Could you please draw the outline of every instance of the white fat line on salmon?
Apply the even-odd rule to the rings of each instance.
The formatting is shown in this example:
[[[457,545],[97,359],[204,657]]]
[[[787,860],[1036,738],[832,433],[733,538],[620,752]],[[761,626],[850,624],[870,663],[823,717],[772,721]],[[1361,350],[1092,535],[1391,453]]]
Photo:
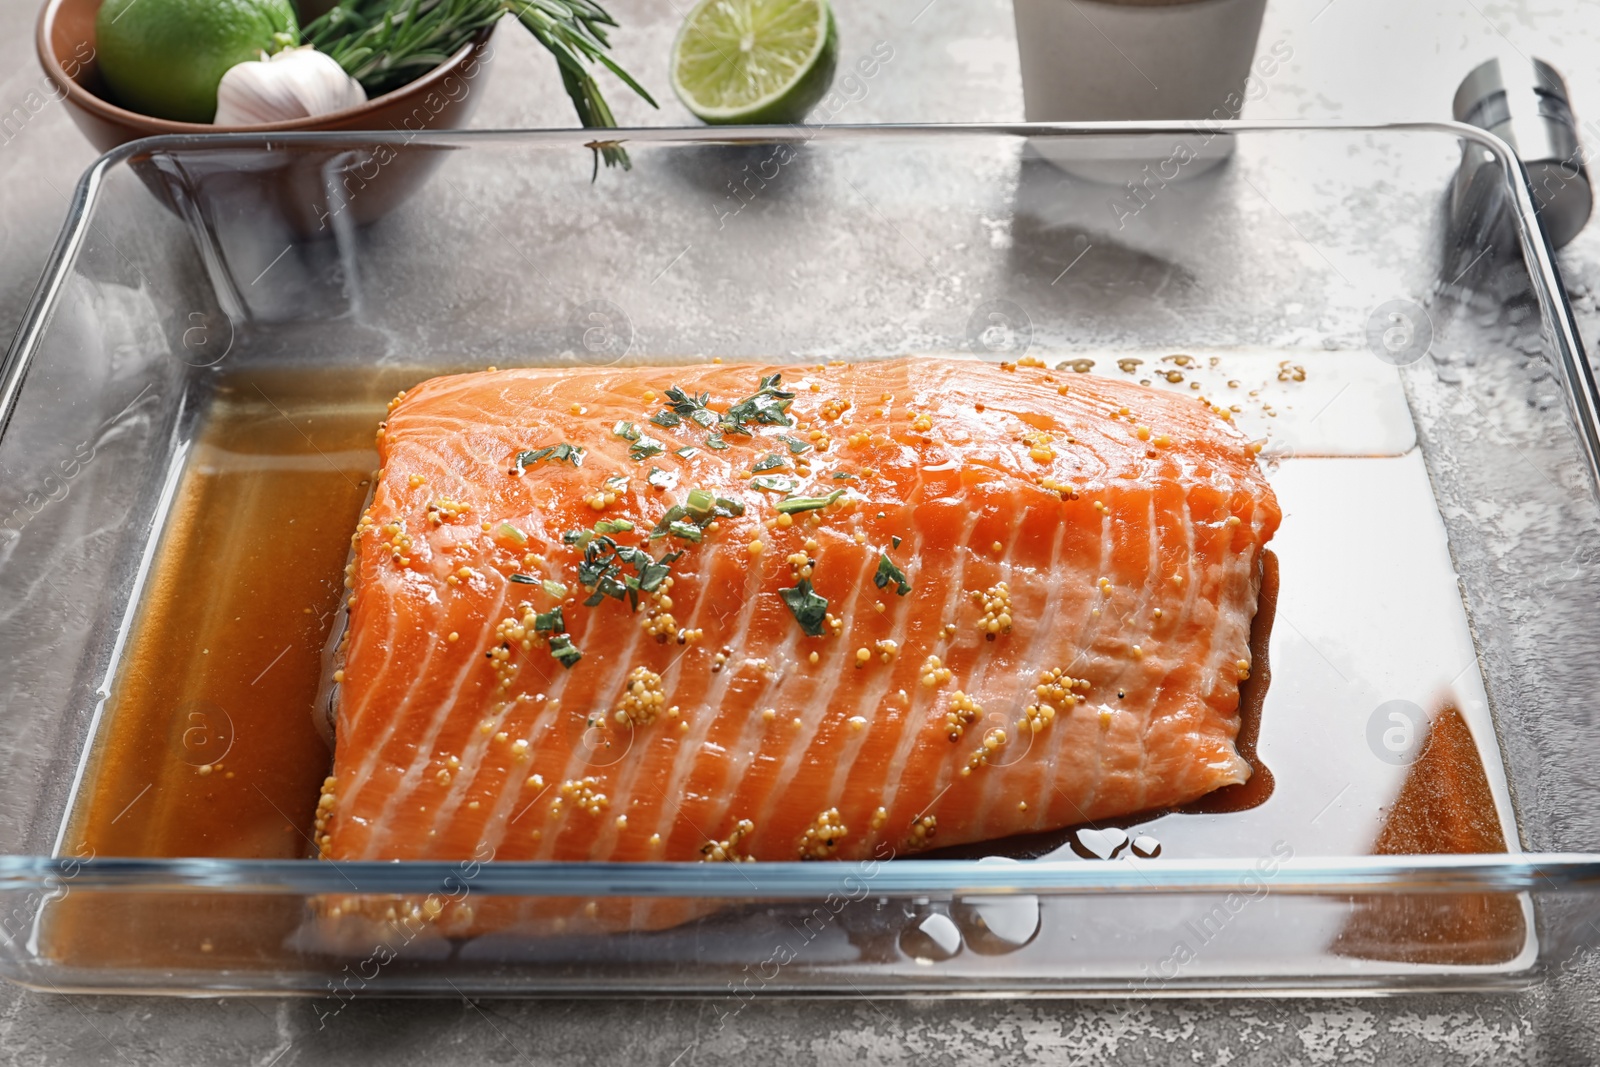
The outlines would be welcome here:
[[[494,797],[481,834],[497,848],[504,844],[512,826],[533,803],[511,816],[525,789],[535,753],[545,751],[544,738],[549,735],[561,736],[560,723],[573,712],[563,706],[563,697],[575,667],[552,673],[523,737],[515,741],[527,741],[529,756],[525,762],[512,755],[510,768]],[[488,721],[489,730],[477,729],[467,750],[460,754],[461,764],[455,776],[468,775],[468,782],[475,780],[512,711],[527,695],[526,691],[513,696],[508,689],[500,714]],[[495,610],[488,615],[489,621],[513,616],[511,594],[525,592],[534,597],[534,585],[518,591],[507,579]],[[531,656],[548,655],[548,646],[537,644],[525,651],[514,641],[509,646],[512,655],[522,660],[518,678],[526,678]],[[452,794],[436,814],[436,826],[445,824],[466,798],[466,790]],[[560,544],[559,535],[542,524],[532,532],[549,553]],[[557,834],[541,835],[533,858],[542,858],[547,848],[553,848]],[[566,768],[562,774],[553,774],[539,796],[560,782],[579,777]],[[601,668],[592,659],[587,666],[592,670]],[[549,578],[551,572],[548,567],[540,572]],[[571,606],[563,601],[561,606],[571,611]]]
[[[725,668],[715,675],[701,702],[704,713],[690,718],[690,730],[683,735],[673,754],[667,786],[662,792],[664,796],[677,796],[692,773],[699,754],[723,704],[723,696],[732,682],[734,671]],[[758,606],[762,581],[760,568],[754,566],[746,571],[746,586],[735,628],[729,638],[728,648],[748,634],[751,618]],[[672,818],[663,806],[650,830],[666,839],[670,835]],[[711,595],[705,590],[703,598],[697,601],[696,618]]]
[[[364,790],[378,766],[379,755],[391,741],[412,707],[417,686],[411,685],[404,688],[405,695],[396,707],[383,709],[391,713],[377,742],[367,748],[367,760],[358,766],[357,773],[341,791],[338,807],[347,809]],[[392,612],[384,614],[381,640],[362,641],[373,624],[370,620],[364,628],[351,627],[351,609],[346,605],[346,631],[353,631],[352,644],[345,651],[345,663],[369,645],[373,656],[395,645],[397,620]],[[336,721],[335,736],[337,746],[341,726],[348,732],[355,732],[368,709],[375,703],[374,695],[382,690],[376,682],[396,665],[391,658],[385,660],[372,686],[368,687],[368,700],[351,709],[345,705],[347,688],[340,686],[341,709]],[[426,657],[420,665],[403,664],[399,669],[409,671],[412,679],[425,677],[440,649],[431,643]],[[373,493],[363,516],[377,508],[381,496],[391,495],[386,481],[375,478]],[[351,573],[359,576],[362,553],[379,550],[370,546],[361,546],[351,554],[357,568]],[[381,584],[391,579],[393,573],[379,561],[374,584]],[[388,816],[399,790],[397,786],[384,810],[384,817]],[[426,453],[436,459],[435,469],[444,469],[447,464],[433,453]],[[470,660],[458,676],[458,683],[472,667]],[[356,595],[362,586],[357,580],[348,595]],[[435,595],[434,603],[442,606]],[[397,581],[405,582],[403,574]]]
[[[880,714],[897,677],[910,673],[911,681],[901,690],[908,698],[899,709],[897,743],[908,732],[915,734],[922,724],[917,715],[916,700],[922,687],[919,682],[920,669],[912,656],[896,656],[880,674],[877,683],[863,704],[874,712],[868,731],[862,733],[859,744],[836,767],[828,796],[845,796],[850,772],[854,767],[869,731],[881,734],[897,716]],[[908,521],[909,528],[900,548],[901,558],[911,561],[907,579],[913,582],[912,598],[927,587],[916,584],[924,577],[919,564],[922,544],[921,530],[914,521]],[[880,595],[894,603],[895,621],[891,639],[898,649],[905,650],[910,622],[917,610],[917,605],[899,596],[890,596],[891,589],[886,586]],[[880,777],[876,795],[871,795],[871,786],[862,787],[855,797],[857,804],[865,810],[881,807],[888,810],[883,800],[888,778]],[[908,520],[913,520],[912,512],[921,487],[920,472],[917,490],[906,493],[903,509]],[[887,546],[877,546],[870,556],[875,575],[879,552],[887,552]]]
[[[703,544],[695,555],[695,575],[700,587],[687,629],[696,629],[707,605],[712,599],[710,586],[718,559],[728,551],[728,543],[724,538]],[[639,758],[620,768],[617,779],[611,783],[613,798],[620,811],[625,813],[631,809],[637,781],[644,773],[648,759]],[[680,664],[695,644],[687,642],[660,674],[662,692],[673,694],[681,676]],[[612,855],[619,830],[614,821],[602,827],[596,836],[591,854],[596,857]],[[657,731],[654,735],[646,735],[646,747],[658,740],[681,745],[683,739],[680,733],[666,733],[672,720],[663,719],[644,729]],[[619,662],[618,671],[624,686],[618,689],[616,699],[620,699],[629,681],[623,668],[632,663],[644,629],[636,625],[634,629],[635,639]],[[613,700],[597,705],[608,710],[615,704]],[[637,740],[640,727],[631,727]],[[703,717],[714,717],[714,711]],[[674,703],[669,695],[668,704]]]
[[[627,613],[624,622],[613,624],[626,627],[629,635],[615,653],[614,664],[605,664],[610,673],[596,684],[586,719],[591,723],[598,717],[604,725],[598,728],[609,731],[617,725],[612,717],[612,710],[630,686],[629,674],[645,635],[642,627],[637,625],[638,609]],[[623,793],[621,776],[629,773],[629,767],[619,765],[622,759],[600,766],[590,759],[585,744],[581,742],[570,747],[566,763],[558,777],[563,781],[578,780],[595,771],[607,772],[614,766],[618,768],[619,779],[607,783],[608,796],[619,815],[627,815],[632,797],[631,792]],[[607,855],[609,851],[601,845],[615,839],[616,826],[613,818],[594,828],[590,852],[591,858]],[[599,604],[587,609],[590,613],[588,632],[593,633],[603,623],[599,611],[626,611],[631,604],[603,599]],[[569,826],[562,825],[540,839],[539,852],[546,855],[553,853]],[[648,728],[627,724],[631,734],[629,752],[644,729],[666,728],[665,720]],[[643,596],[640,605],[649,604],[650,596]],[[599,669],[600,664],[591,663],[590,670]],[[632,766],[636,767],[643,761],[634,761]]]
[[[1042,749],[1035,773],[1041,778],[1039,796],[1043,796],[1044,784],[1053,780],[1060,749],[1059,739],[1065,731],[1049,730],[1037,732],[1015,723],[1022,719],[1022,709],[1034,701],[1033,690],[1052,650],[1060,644],[1056,627],[1057,612],[1066,592],[1065,583],[1057,580],[1062,550],[1069,524],[1060,518],[1060,510],[1070,503],[1064,501],[1055,505],[1057,520],[1046,572],[1051,578],[1044,583],[1046,601],[1028,630],[1015,675],[1022,688],[1021,699],[1016,699],[1002,714],[1009,712],[1008,726],[1018,743],[1027,740],[1024,755],[1032,755],[1036,745]],[[996,781],[986,784],[978,814],[979,825],[985,825],[992,806],[992,796],[999,790],[1000,778],[996,775]],[[1006,778],[1006,788],[1014,793],[1018,783],[1016,773]],[[1004,754],[1008,765],[1019,762],[1022,757],[1011,752]],[[1070,715],[1071,708],[1059,708],[1058,715]],[[1047,810],[1041,804],[1039,811]]]
[[[452,718],[471,673],[478,668],[482,650],[470,647],[446,695],[437,702],[427,730],[416,746],[416,755],[389,797],[381,814],[374,822],[375,826],[401,826],[405,821],[395,819],[394,814],[402,805],[412,800],[434,760],[438,739]],[[465,751],[455,754],[461,763],[451,773],[451,787],[426,824],[425,834],[430,836],[448,821],[469,791],[490,738],[480,730],[473,733]],[[429,641],[426,659],[412,671],[411,677],[417,679],[429,677],[429,665],[450,646],[443,640]],[[503,581],[498,597],[484,611],[485,620],[497,619],[504,613],[512,585]],[[398,710],[391,718],[391,733],[406,717]],[[449,604],[436,597],[442,619],[448,616]],[[375,746],[370,750],[374,758],[383,751],[383,746]],[[436,637],[442,628],[433,627]]]
[[[902,734],[890,763],[890,775],[881,793],[880,804],[887,810],[893,810],[914,750],[925,738],[926,714],[945,699],[948,691],[958,687],[952,682],[951,687],[930,688],[920,685],[916,686],[911,711],[915,718],[908,718],[908,729]],[[961,548],[970,542],[981,516],[976,509],[969,509],[961,535],[954,543],[955,570],[945,585],[945,598],[938,615],[941,624],[956,617],[966,600],[965,582],[967,561],[972,557]],[[927,690],[928,707],[918,716],[918,701]],[[950,642],[946,641],[945,658],[949,658],[948,646]],[[895,832],[903,832],[908,828],[900,826]],[[930,814],[925,805],[921,814]],[[956,635],[962,633],[958,625]]]
[[[1085,610],[1079,622],[1073,646],[1080,650],[1066,669],[1069,674],[1087,677],[1093,672],[1081,666],[1091,659],[1094,639],[1101,627],[1105,597],[1096,589],[1091,589],[1085,602]],[[1111,525],[1112,517],[1110,510],[1098,505],[1095,509],[1101,516],[1099,545],[1100,553],[1096,561],[1094,574],[1104,576],[1111,572],[1114,548]],[[1090,790],[1097,793],[1105,770],[1102,760],[1096,758],[1091,763],[1096,776],[1088,786]],[[1099,505],[1101,501],[1086,489],[1080,497]],[[1098,745],[1103,743],[1103,733],[1097,730],[1094,735]]]
[[[772,787],[754,818],[758,827],[769,824],[776,806],[781,803],[791,807],[795,801],[786,794],[805,761],[805,755],[817,741],[824,727],[832,718],[833,699],[849,667],[842,666],[843,656],[831,673],[831,679],[823,683],[820,697],[807,702],[801,727],[795,731],[782,765],[774,776]],[[876,568],[876,555],[869,555],[862,563],[854,580],[847,583],[848,595],[844,603],[833,611],[834,616],[847,621],[845,629],[836,635],[825,635],[823,639],[837,642],[836,647],[848,650],[853,643],[856,613],[863,588],[873,588],[871,577]],[[832,796],[814,798],[814,806],[818,812],[838,803]],[[790,643],[798,643],[799,630],[796,626],[790,636]],[[788,843],[775,843],[782,847],[788,847]]]
[[[763,658],[767,663],[776,662],[798,666],[801,641],[809,639],[792,619],[782,618],[779,642],[767,651]],[[760,716],[748,716],[743,725],[744,733],[765,737],[775,729],[781,729],[779,744],[788,746],[790,752],[801,736],[788,724],[768,726]],[[807,688],[817,685],[816,672],[796,672],[788,674],[788,685],[784,693],[790,703],[805,703]],[[781,786],[776,778],[763,806],[749,816],[755,826],[755,837],[764,837],[771,810],[771,801]],[[736,793],[730,790],[724,797],[713,824],[720,825],[727,819]],[[729,686],[739,671],[730,660],[718,677],[726,679],[724,687]],[[748,598],[752,607],[759,597],[777,595],[764,590],[759,580],[756,584],[756,593]],[[747,611],[741,615],[740,637],[748,636],[750,617]],[[768,674],[761,695],[765,698],[776,683],[776,679]],[[731,782],[742,782],[742,777],[736,774],[734,764],[726,775]],[[753,750],[741,769],[746,769],[757,753]],[[823,641],[839,639],[831,633],[824,636]],[[764,702],[759,697],[753,703],[758,704]],[[759,573],[759,568],[753,568],[751,573]],[[730,755],[730,759],[739,759],[738,755]]]
[[[680,819],[689,826],[703,842],[708,843],[718,840],[688,816],[679,800],[656,787],[649,779],[645,779],[646,784],[655,789],[659,793],[663,808],[669,805],[673,808],[674,813],[672,817],[675,820]],[[733,863],[728,865],[733,869],[755,890],[759,891],[758,885],[740,868],[740,863]]]
[[[1020,684],[1031,685],[1029,679],[1014,668],[1007,670],[1001,667],[1015,649],[1015,639],[1008,635],[993,642],[991,655],[980,658],[980,664],[970,676],[971,689],[965,691],[975,694],[982,693],[982,702],[1006,719],[1008,710],[1023,706],[1016,699],[1016,687]],[[1012,561],[1026,521],[1026,509],[1019,509],[1013,517],[999,563],[999,581],[1010,587],[1016,579]],[[972,817],[979,826],[991,807],[993,795],[1009,786],[1010,776],[984,775],[978,786]],[[1001,727],[1008,743],[1013,743],[1019,731],[1008,721]],[[973,739],[982,745],[995,726],[975,730]],[[990,673],[999,674],[1000,685],[992,690],[985,685]],[[1048,623],[1035,618],[1028,628],[1036,632]]]
[[[1144,774],[1149,755],[1148,730],[1156,699],[1160,694],[1156,686],[1139,685],[1130,676],[1147,669],[1143,658],[1133,658],[1122,658],[1117,669],[1106,678],[1103,704],[1111,706],[1119,714],[1139,715],[1139,763],[1135,772],[1135,781],[1149,781]],[[1157,511],[1157,491],[1150,488],[1145,520],[1149,548],[1145,585],[1136,593],[1133,605],[1116,616],[1119,634],[1130,645],[1136,642],[1138,635],[1130,635],[1130,628],[1148,619],[1151,605],[1150,591],[1160,588],[1165,578],[1160,572],[1160,521]],[[1114,587],[1105,598],[1102,607],[1103,616],[1111,614],[1119,592]],[[1193,587],[1193,582],[1187,578],[1184,585]],[[1113,692],[1117,696],[1114,703],[1111,697]]]

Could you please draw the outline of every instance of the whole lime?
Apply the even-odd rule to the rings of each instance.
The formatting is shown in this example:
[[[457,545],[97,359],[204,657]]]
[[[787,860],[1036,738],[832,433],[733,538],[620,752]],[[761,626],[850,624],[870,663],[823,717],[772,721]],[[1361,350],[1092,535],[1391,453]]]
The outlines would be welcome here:
[[[209,123],[216,112],[216,89],[225,71],[239,63],[256,59],[262,51],[273,52],[298,41],[297,19],[289,0],[105,0],[96,19],[96,58],[102,76],[115,103],[146,115],[178,121]]]

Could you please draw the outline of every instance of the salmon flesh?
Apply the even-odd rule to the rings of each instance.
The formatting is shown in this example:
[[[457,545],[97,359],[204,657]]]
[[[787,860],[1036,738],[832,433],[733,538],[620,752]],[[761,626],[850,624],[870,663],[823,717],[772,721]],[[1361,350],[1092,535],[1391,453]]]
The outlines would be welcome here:
[[[828,367],[733,365],[489,371],[434,378],[397,397],[379,434],[380,477],[353,539],[348,624],[337,673],[336,760],[319,806],[317,841],[324,858],[648,861],[854,859],[1004,838],[1186,803],[1251,774],[1235,745],[1263,552],[1281,517],[1252,447],[1223,411],[1197,399],[1042,366],[915,358]]]

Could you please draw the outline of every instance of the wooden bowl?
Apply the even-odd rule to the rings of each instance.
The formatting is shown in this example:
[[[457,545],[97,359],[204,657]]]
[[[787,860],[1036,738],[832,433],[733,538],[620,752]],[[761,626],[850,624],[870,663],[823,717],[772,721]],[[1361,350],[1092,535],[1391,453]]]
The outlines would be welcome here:
[[[40,62],[78,127],[102,153],[134,139],[155,135],[316,130],[335,131],[454,129],[465,126],[483,89],[475,82],[484,77],[491,54],[488,31],[456,52],[440,66],[408,84],[349,109],[309,118],[251,126],[223,126],[166,120],[130,111],[110,102],[95,62],[95,22],[102,0],[46,0],[37,24],[36,43]]]
[[[129,165],[161,203],[208,232],[219,219],[242,212],[275,214],[298,239],[332,237],[337,224],[365,225],[387,214],[420,188],[447,155],[442,146],[410,141],[411,132],[462,128],[475,110],[493,53],[488,29],[436,68],[408,84],[349,109],[304,119],[249,126],[224,126],[166,120],[130,111],[108,101],[95,61],[95,20],[102,0],[46,0],[37,25],[37,49],[42,67],[80,130],[102,153],[134,140],[151,136],[316,131],[352,133],[349,143],[307,146],[277,142],[268,149],[225,148],[188,155],[184,167],[165,166],[159,148],[130,157]],[[390,135],[388,143],[373,143],[358,131],[382,131]]]

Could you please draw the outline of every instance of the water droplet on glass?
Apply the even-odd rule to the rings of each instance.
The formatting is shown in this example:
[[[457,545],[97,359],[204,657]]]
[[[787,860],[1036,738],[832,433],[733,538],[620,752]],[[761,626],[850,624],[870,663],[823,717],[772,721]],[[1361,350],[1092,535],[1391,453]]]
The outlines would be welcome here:
[[[973,896],[957,901],[952,908],[952,915],[965,937],[966,943],[975,952],[986,955],[998,955],[1018,950],[1030,942],[1036,935],[1040,926],[1040,910],[1037,897],[1030,895],[1009,895],[1005,896]],[[986,856],[979,860],[979,864],[1015,864],[1016,860],[1003,856]]]
[[[1074,852],[1086,859],[1112,859],[1128,844],[1128,835],[1121,829],[1113,827],[1105,829],[1084,828],[1077,831],[1071,843]]]
[[[947,915],[936,912],[925,916],[902,932],[899,943],[902,952],[918,962],[931,963],[951,958],[959,952],[962,946],[962,935],[954,921]]]

